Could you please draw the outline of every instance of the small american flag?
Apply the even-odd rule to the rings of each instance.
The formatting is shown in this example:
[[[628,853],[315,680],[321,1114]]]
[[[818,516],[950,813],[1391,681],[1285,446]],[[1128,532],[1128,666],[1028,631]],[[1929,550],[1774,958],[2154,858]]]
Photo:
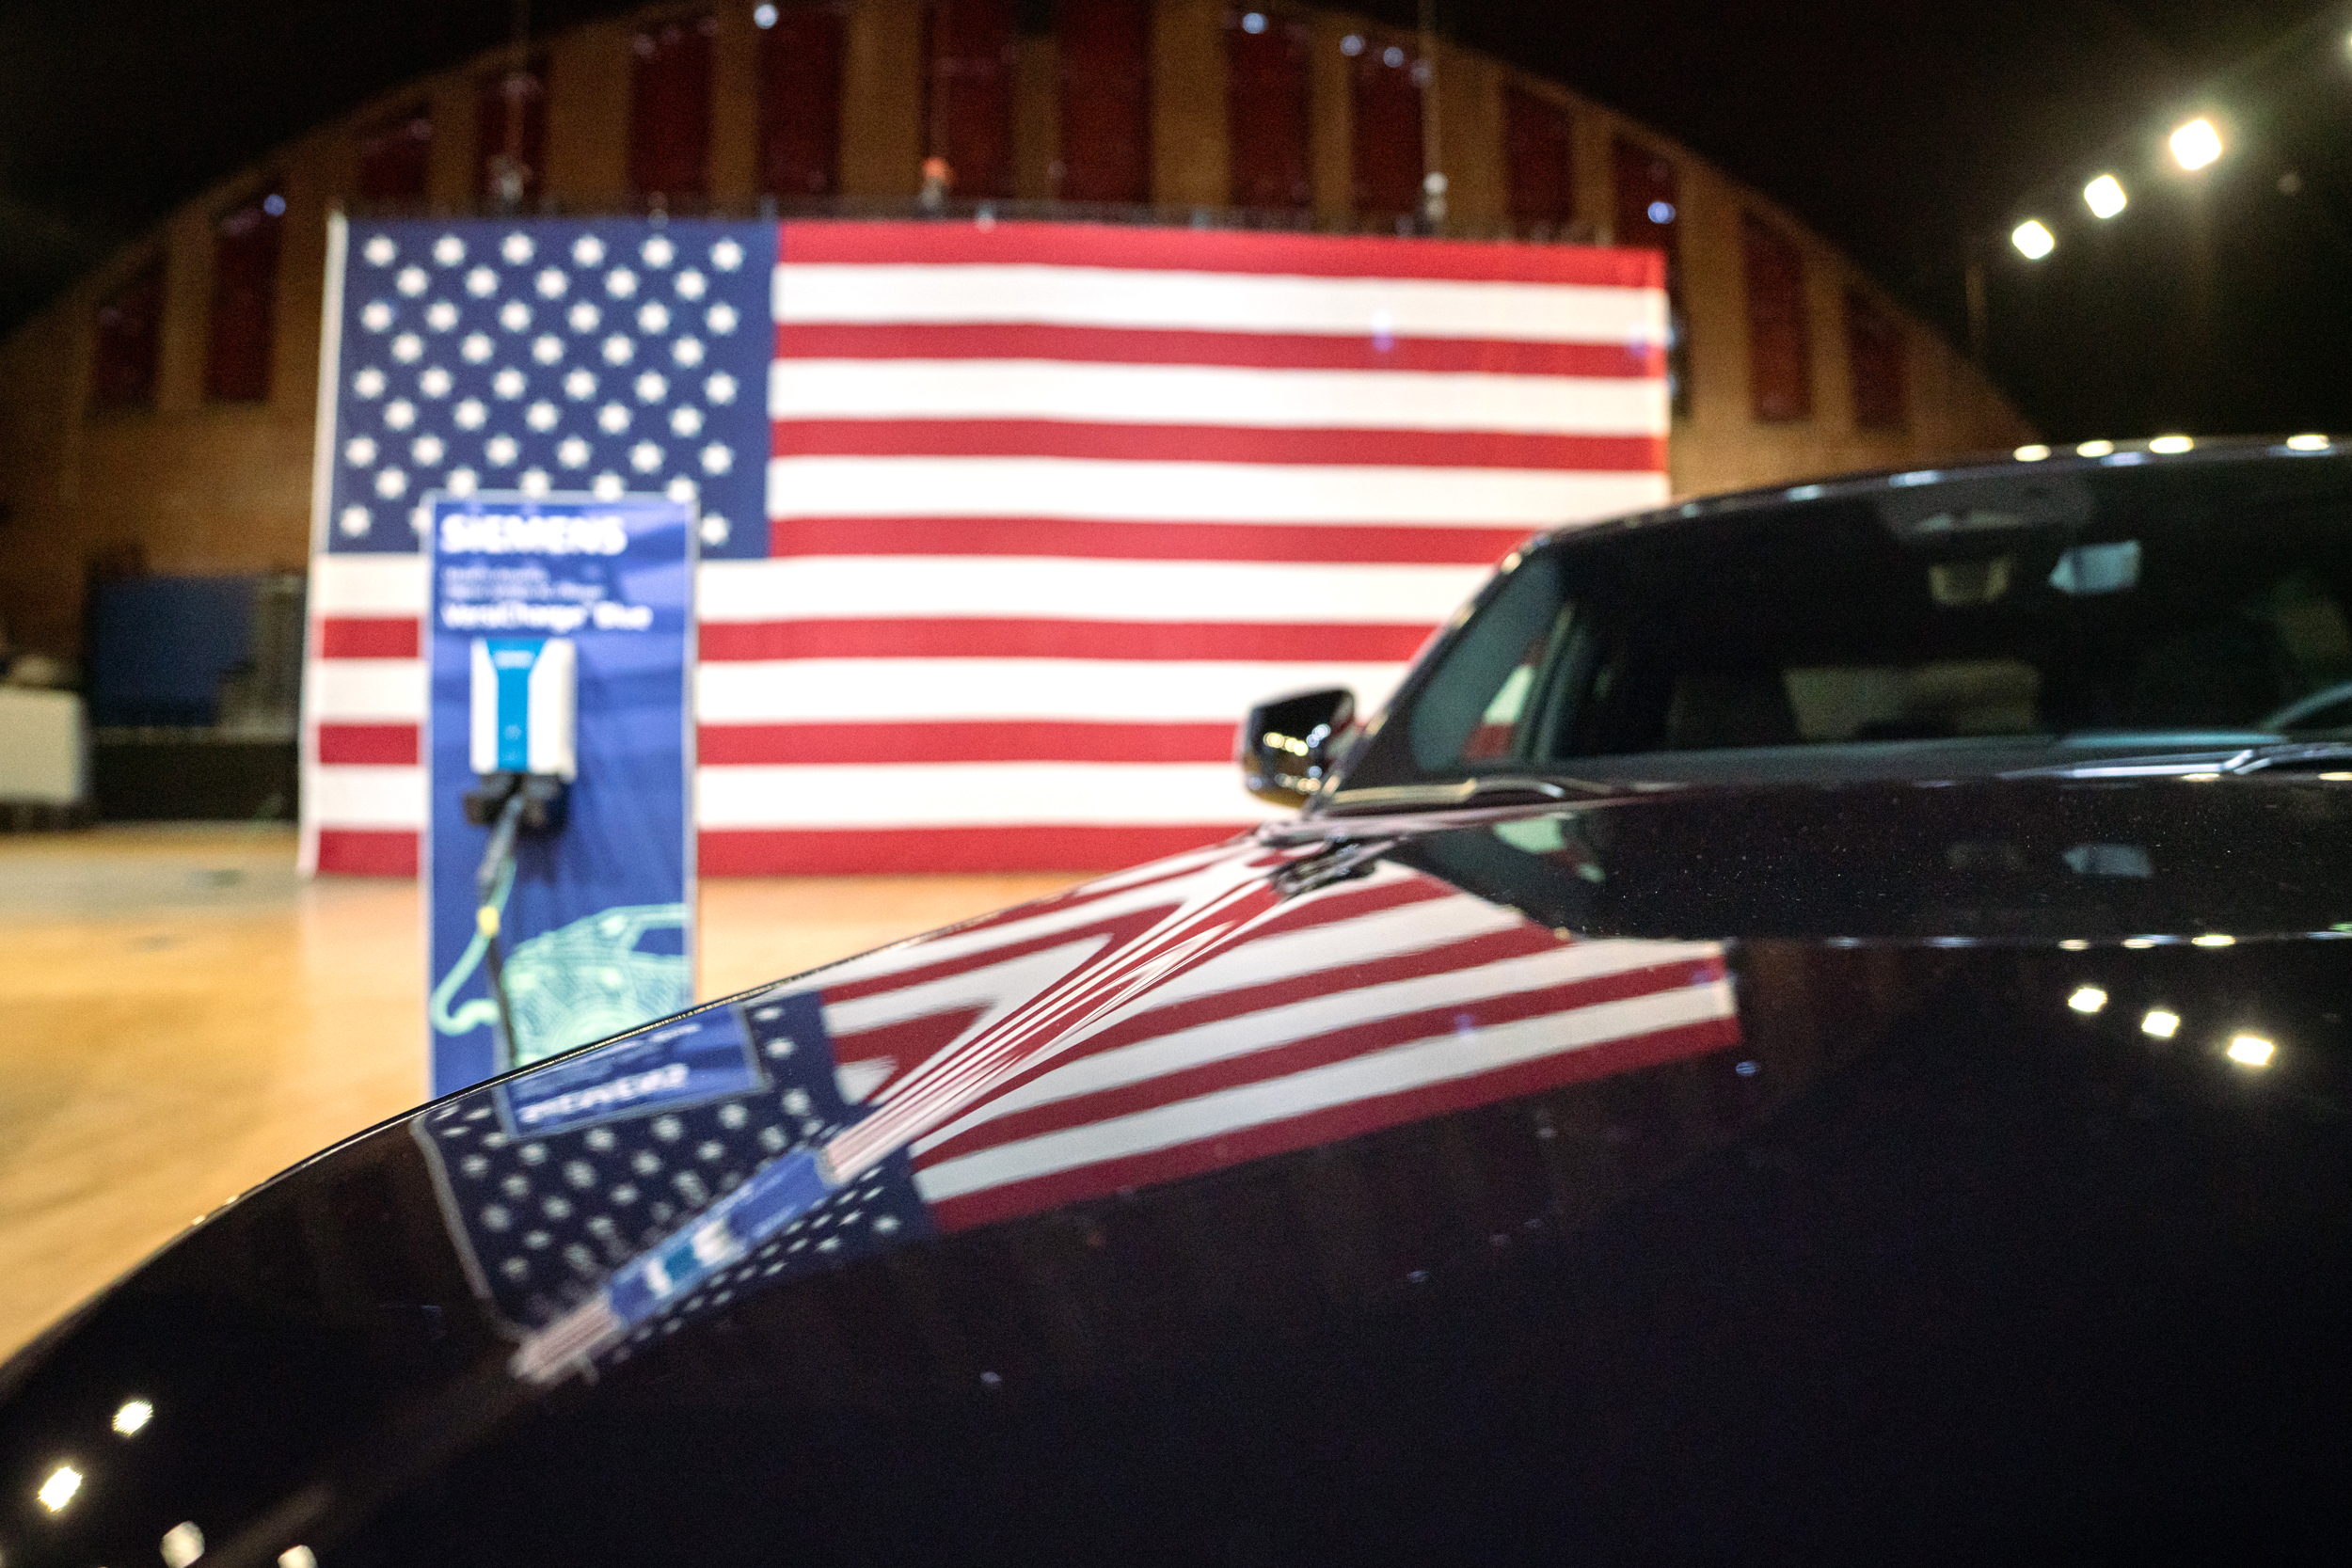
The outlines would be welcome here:
[[[1184,856],[832,968],[685,1023],[591,1053],[441,1106],[420,1127],[481,1287],[526,1339],[525,1369],[536,1376],[776,1279],[836,1265],[875,1251],[1739,1043],[1723,948],[1704,942],[1571,939],[1407,866],[1377,863],[1358,878],[1285,895],[1282,877],[1297,855],[1244,845]]]
[[[703,506],[696,793],[701,868],[713,874],[1049,867],[1116,863],[1208,843],[1265,814],[1242,795],[1231,763],[1232,728],[1250,703],[1285,689],[1343,684],[1378,705],[1426,637],[1530,531],[1661,500],[1667,420],[1661,261],[1647,251],[1054,224],[535,221],[353,224],[331,261],[329,372],[323,390],[304,802],[307,856],[318,869],[411,870],[425,801],[416,746],[425,692],[415,631],[425,582],[408,516],[427,488],[675,489]]]

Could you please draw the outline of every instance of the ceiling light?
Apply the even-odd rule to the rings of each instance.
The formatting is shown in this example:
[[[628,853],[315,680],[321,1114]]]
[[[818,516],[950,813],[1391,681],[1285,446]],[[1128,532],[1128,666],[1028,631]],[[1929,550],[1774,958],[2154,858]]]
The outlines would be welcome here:
[[[2111,174],[2101,174],[2087,184],[2083,191],[2084,200],[2095,216],[2101,219],[2111,218],[2123,211],[2127,203],[2127,197],[2119,181]]]
[[[2015,460],[2023,462],[2040,462],[2050,456],[2052,451],[2047,445],[2034,443],[2018,447],[2012,454]]]
[[[2143,1033],[2154,1038],[2169,1039],[2174,1036],[2180,1025],[2181,1021],[2178,1015],[2167,1009],[2156,1008],[2150,1010],[2143,1016],[2140,1026]]]
[[[204,1555],[205,1538],[199,1527],[194,1521],[183,1521],[164,1534],[160,1544],[160,1554],[167,1568],[189,1568]]]
[[[153,1414],[153,1408],[150,1402],[141,1399],[132,1399],[124,1402],[114,1415],[112,1425],[116,1433],[126,1437],[136,1434],[147,1425]]]
[[[2226,1054],[2233,1061],[2250,1068],[2266,1068],[2272,1061],[2276,1048],[2274,1042],[2265,1037],[2249,1034],[2241,1034],[2232,1038],[2226,1049]]]
[[[2087,1015],[2096,1014],[2103,1009],[2108,1000],[2107,993],[2096,986],[2084,985],[2074,991],[2068,1000],[2068,1006],[2076,1012]]]
[[[2029,219],[2015,227],[2010,236],[2011,243],[2020,253],[2029,260],[2040,260],[2050,254],[2055,247],[2055,238],[2050,230],[2037,219]]]
[[[2284,444],[2289,450],[2298,451],[2326,451],[2331,443],[2327,436],[2319,434],[2300,434],[2289,436]]]
[[[2162,454],[2176,454],[2189,451],[2194,448],[2193,438],[2181,435],[2167,435],[2155,437],[2149,442],[2149,451]]]
[[[44,1481],[37,1495],[43,1506],[54,1513],[65,1508],[78,1490],[83,1479],[82,1474],[69,1465],[60,1465]]]
[[[2076,454],[2083,457],[2096,458],[2111,454],[2115,450],[2113,442],[2103,439],[2095,439],[2079,443],[2075,449]]]
[[[2233,945],[2236,940],[2233,936],[2220,933],[2205,933],[2191,939],[2194,945],[2205,948],[2220,948]]]
[[[2211,165],[2222,154],[2222,144],[2217,130],[2207,119],[2200,118],[2187,122],[2171,133],[2169,144],[2175,160],[2183,169],[2193,171]]]

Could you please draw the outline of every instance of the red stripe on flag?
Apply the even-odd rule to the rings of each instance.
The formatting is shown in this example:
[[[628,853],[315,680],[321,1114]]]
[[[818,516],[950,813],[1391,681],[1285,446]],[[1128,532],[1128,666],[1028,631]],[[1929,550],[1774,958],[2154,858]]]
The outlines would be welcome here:
[[[1662,289],[1664,258],[1657,251],[1622,248],[1390,238],[1062,223],[998,222],[987,228],[962,223],[818,221],[782,223],[779,252],[788,293],[791,264],[1013,264],[1347,277],[1503,282]]]
[[[1665,437],[1475,431],[1126,424],[1058,420],[973,420],[846,419],[781,420],[772,425],[773,456],[918,457],[1060,457],[1103,460],[1629,471],[1653,471],[1664,464]]]
[[[818,619],[753,623],[706,622],[699,628],[700,657],[707,661],[860,657],[1047,657],[1063,659],[1403,661],[1411,658],[1428,636],[1429,626],[1374,625],[1298,625],[1239,623],[1112,622],[945,617],[934,619]]]
[[[1026,556],[1080,558],[1490,565],[1528,541],[1525,528],[1114,522],[1065,518],[926,517],[782,517],[771,521],[771,553],[772,557],[867,555]]]
[[[415,617],[401,618],[325,616],[318,621],[318,644],[311,657],[315,658],[417,658],[420,652],[419,620]]]
[[[326,766],[415,766],[420,760],[420,725],[398,723],[351,723],[322,721],[317,726],[317,761]]]
[[[788,876],[1038,871],[1098,872],[1207,845],[1234,835],[1233,823],[1190,826],[1016,826],[797,830],[705,830],[698,835],[700,869],[706,874],[723,876]]]
[[[1043,1212],[1134,1187],[1152,1185],[1562,1086],[1636,1070],[1736,1045],[1741,1037],[1735,1020],[1712,1019],[1565,1052],[1487,1073],[1357,1101],[1283,1120],[1232,1130],[1198,1142],[1129,1155],[930,1203],[932,1217],[943,1230],[960,1230]]]
[[[1327,334],[1073,326],[1039,324],[784,324],[776,326],[776,358],[864,360],[946,359],[1032,360],[1263,369],[1507,374],[1611,379],[1657,377],[1664,372],[1664,347],[1651,343],[1550,342],[1502,339],[1391,338],[1363,334]]]
[[[350,875],[412,878],[417,874],[421,835],[412,831],[322,828],[318,837],[318,869],[322,872]]]
[[[697,730],[698,761],[703,766],[809,765],[884,765],[993,762],[1040,762],[1227,763],[1233,758],[1236,726],[1230,723],[1108,723],[977,721],[973,721],[703,724]]]

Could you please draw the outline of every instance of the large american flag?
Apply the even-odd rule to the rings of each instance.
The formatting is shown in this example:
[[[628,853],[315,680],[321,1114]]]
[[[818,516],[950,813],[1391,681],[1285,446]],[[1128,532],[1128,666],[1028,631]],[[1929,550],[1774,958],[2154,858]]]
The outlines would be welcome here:
[[[706,1014],[741,1040],[754,1069],[697,1095],[685,1084],[639,1091],[609,1072],[552,1118],[533,1120],[531,1077],[450,1101],[418,1126],[478,1286],[526,1339],[521,1370],[539,1377],[769,1283],[936,1234],[1017,1218],[1438,1116],[1736,1046],[1741,1039],[1723,947],[1708,942],[1574,939],[1406,865],[1372,861],[1339,881],[1285,892],[1286,879],[1319,855],[1244,844],[1182,855],[916,942],[852,959]],[[594,1079],[595,1052],[543,1071]],[[823,1184],[806,1180],[820,1153]]]
[[[412,515],[428,490],[668,491],[702,506],[696,801],[702,869],[713,874],[1087,867],[1198,846],[1264,815],[1242,794],[1231,760],[1234,724],[1250,703],[1286,689],[1343,684],[1377,705],[1430,631],[1532,531],[1656,503],[1665,496],[1664,293],[1654,254],[1588,248],[1081,225],[531,219],[339,225],[331,253],[318,471],[303,801],[306,863],[321,870],[412,871],[426,802],[417,741],[426,699],[417,632],[426,584]]]

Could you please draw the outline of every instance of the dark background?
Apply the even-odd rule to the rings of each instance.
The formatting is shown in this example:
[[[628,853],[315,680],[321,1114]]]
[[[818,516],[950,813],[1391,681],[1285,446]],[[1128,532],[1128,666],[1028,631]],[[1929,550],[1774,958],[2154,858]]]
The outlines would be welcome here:
[[[1440,0],[1440,31],[1569,85],[1689,145],[1793,210],[1963,345],[1968,338],[1962,272],[1972,246],[1987,266],[1992,372],[2052,438],[2352,428],[2352,7],[2284,0],[1952,0],[1931,6],[1683,0],[1602,5],[1556,0]],[[0,329],[23,320],[77,274],[204,185],[363,98],[508,40],[516,19],[509,0],[46,0],[0,2]],[[2170,170],[2163,135],[2190,112],[2214,114],[2229,144],[2223,161],[2196,177]],[[2113,224],[2093,226],[2077,193],[2102,168],[2119,173],[2134,202]],[[605,0],[535,0],[529,21],[540,34],[634,6]],[[2040,215],[2059,233],[2058,253],[2037,266],[2016,257],[2005,235],[2024,216]],[[1354,8],[1410,24],[1414,0],[1372,0]]]

